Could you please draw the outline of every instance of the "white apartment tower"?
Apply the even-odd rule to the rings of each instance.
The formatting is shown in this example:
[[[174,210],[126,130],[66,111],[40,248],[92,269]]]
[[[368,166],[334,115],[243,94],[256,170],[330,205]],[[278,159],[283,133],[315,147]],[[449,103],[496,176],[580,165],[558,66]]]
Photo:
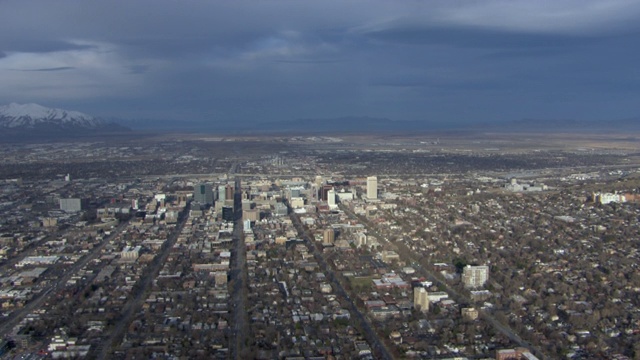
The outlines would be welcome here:
[[[67,212],[78,212],[82,210],[82,200],[78,198],[60,198],[59,201],[60,210]]]
[[[377,199],[377,177],[375,176],[369,176],[371,177],[367,177],[367,199]]]
[[[484,286],[488,280],[489,276],[489,266],[475,266],[467,265],[463,270],[462,278],[465,288],[476,288]]]
[[[427,312],[429,309],[429,302],[428,293],[426,289],[422,287],[417,287],[415,288],[414,289],[414,307],[419,310],[423,312]]]

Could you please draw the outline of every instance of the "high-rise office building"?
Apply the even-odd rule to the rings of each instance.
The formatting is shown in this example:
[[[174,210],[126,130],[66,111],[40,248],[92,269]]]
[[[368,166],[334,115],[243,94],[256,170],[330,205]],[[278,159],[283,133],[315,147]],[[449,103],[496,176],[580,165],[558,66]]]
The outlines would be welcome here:
[[[234,221],[234,211],[233,207],[229,207],[225,206],[222,209],[222,219],[225,221],[231,222]]]
[[[225,201],[228,200],[234,200],[234,187],[230,185],[227,185],[225,189]]]
[[[422,287],[417,287],[415,288],[414,289],[414,307],[419,310],[423,312],[427,312],[429,309],[429,302],[428,293],[426,289]]]
[[[322,176],[316,176],[315,181],[312,185],[312,197],[316,200],[321,200],[322,198],[321,190],[322,190],[323,179]]]
[[[335,232],[333,228],[327,228],[329,229],[325,229],[323,235],[323,245],[334,245],[335,239]]]
[[[212,186],[209,184],[199,184],[194,187],[193,200],[199,203],[206,205],[213,205],[214,201],[213,190]]]
[[[333,189],[333,186],[331,185],[323,185],[320,191],[320,200],[325,201],[329,200],[328,199],[328,192]]]
[[[489,275],[489,266],[475,266],[467,265],[463,270],[462,278],[464,286],[467,288],[475,288],[482,287],[488,281]]]
[[[327,202],[329,206],[330,209],[333,209],[337,207],[336,202],[336,193],[334,189],[332,189],[327,192]]]
[[[378,195],[377,194],[377,177],[375,176],[369,176],[371,177],[367,177],[367,198],[370,199],[377,199]]]
[[[218,199],[220,203],[224,203],[226,199],[226,185],[219,185],[218,188]]]

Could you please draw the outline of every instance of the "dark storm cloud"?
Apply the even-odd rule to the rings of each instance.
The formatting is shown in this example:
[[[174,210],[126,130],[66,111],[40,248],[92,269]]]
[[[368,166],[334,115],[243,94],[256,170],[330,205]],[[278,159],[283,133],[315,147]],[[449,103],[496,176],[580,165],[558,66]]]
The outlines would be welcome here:
[[[628,0],[511,1],[455,2],[426,1],[411,2],[369,1],[197,1],[186,3],[166,0],[114,1],[89,2],[76,0],[32,1],[0,1],[0,103],[13,101],[59,103],[94,115],[204,119],[254,122],[287,119],[365,115],[403,120],[428,119],[459,121],[532,117],[637,116],[640,51],[636,45],[640,22],[640,3]]]
[[[150,69],[150,66],[148,65],[132,65],[127,67],[129,71],[129,73],[134,74],[142,74],[146,72]]]
[[[363,34],[370,38],[391,43],[440,45],[462,47],[500,49],[522,49],[531,50],[537,48],[562,48],[587,45],[599,40],[595,38],[566,35],[500,31],[496,30],[470,27],[460,27],[454,28],[450,27],[412,26],[401,26],[392,28],[373,31]]]
[[[347,61],[348,60],[340,59],[301,59],[297,60],[276,60],[274,61],[278,63],[297,64],[325,64],[338,63]]]
[[[385,81],[381,80],[377,80],[369,83],[370,86],[379,87],[401,87],[405,88],[422,87],[427,86],[431,83],[429,81],[403,80],[391,80]]]
[[[15,71],[34,72],[46,72],[59,71],[63,71],[75,69],[74,67],[56,67],[54,68],[50,68],[30,69],[14,69]]]
[[[9,41],[6,41],[2,44],[0,44],[4,53],[13,52],[43,53],[78,50],[89,50],[95,47],[90,45],[75,44],[67,41],[52,39],[20,39],[19,37],[15,37]]]

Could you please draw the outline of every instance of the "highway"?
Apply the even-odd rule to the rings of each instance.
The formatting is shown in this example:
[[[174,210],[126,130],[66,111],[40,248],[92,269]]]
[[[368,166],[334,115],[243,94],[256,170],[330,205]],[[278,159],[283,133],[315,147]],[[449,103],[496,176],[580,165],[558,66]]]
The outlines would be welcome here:
[[[249,347],[252,344],[246,344],[251,338],[251,330],[248,317],[248,273],[246,265],[246,248],[244,240],[242,217],[242,197],[241,182],[239,178],[235,178],[234,206],[234,224],[233,237],[234,247],[231,260],[230,278],[232,286],[230,297],[230,303],[232,312],[231,317],[233,324],[231,328],[231,338],[229,346],[229,359],[243,359],[242,349]]]

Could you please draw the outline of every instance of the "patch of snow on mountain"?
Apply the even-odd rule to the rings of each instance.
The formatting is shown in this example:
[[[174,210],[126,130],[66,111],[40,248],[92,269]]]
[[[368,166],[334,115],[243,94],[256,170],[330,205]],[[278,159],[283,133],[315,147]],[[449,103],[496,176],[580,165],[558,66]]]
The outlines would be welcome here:
[[[86,128],[94,128],[104,124],[101,120],[80,112],[49,108],[36,104],[23,104],[11,103],[10,105],[0,106],[0,126],[10,128],[27,127],[32,128],[37,125],[44,124],[63,126],[76,126]]]

